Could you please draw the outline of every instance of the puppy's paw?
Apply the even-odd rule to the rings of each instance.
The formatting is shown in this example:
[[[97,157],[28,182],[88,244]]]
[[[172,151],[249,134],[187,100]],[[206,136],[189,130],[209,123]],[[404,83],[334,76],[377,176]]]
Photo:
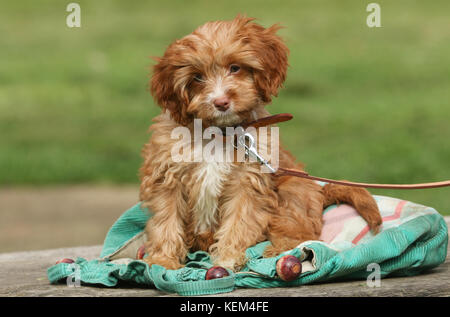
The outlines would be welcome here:
[[[371,223],[369,223],[369,227],[374,234],[378,234],[381,230],[382,226],[382,220],[378,220],[377,218],[377,220]]]
[[[280,248],[276,248],[272,245],[270,245],[265,248],[263,255],[264,258],[268,258],[277,256],[283,252],[283,250],[278,249]],[[284,251],[286,251],[285,249]]]
[[[233,271],[233,272],[237,272],[241,270],[245,265],[246,261],[244,256],[239,258],[217,259],[213,261],[214,265],[223,267]]]
[[[372,233],[377,234],[380,232],[383,222],[382,217],[379,211],[377,206],[375,205],[376,206],[371,206],[371,209],[367,208],[367,210],[371,210],[364,217]]]
[[[158,256],[153,257],[147,256],[147,257],[143,259],[146,263],[150,266],[154,264],[160,265],[169,270],[176,270],[181,268],[185,266],[177,260],[172,259],[164,257],[156,257]]]

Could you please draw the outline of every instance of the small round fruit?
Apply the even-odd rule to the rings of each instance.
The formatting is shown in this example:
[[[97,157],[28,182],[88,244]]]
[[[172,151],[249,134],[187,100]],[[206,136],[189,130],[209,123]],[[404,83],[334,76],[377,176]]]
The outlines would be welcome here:
[[[143,244],[137,251],[136,258],[139,260],[143,259],[145,255],[145,247]]]
[[[64,259],[59,260],[55,263],[57,264],[62,263],[70,263],[68,264],[72,263],[76,262],[72,259],[68,258],[64,258]]]
[[[300,261],[297,257],[290,255],[285,255],[278,260],[276,266],[276,270],[279,277],[283,280],[288,282],[291,281],[295,280],[301,274],[302,270],[302,265]]]
[[[206,275],[206,280],[210,280],[220,278],[222,278],[229,275],[228,271],[224,268],[219,266],[214,266],[207,270]]]

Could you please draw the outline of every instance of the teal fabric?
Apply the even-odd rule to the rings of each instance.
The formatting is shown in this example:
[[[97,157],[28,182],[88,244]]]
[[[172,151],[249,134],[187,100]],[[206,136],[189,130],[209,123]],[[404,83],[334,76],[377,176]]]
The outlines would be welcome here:
[[[118,249],[124,245],[127,241],[131,239],[139,233],[142,232],[145,227],[146,223],[151,216],[151,214],[147,208],[141,208],[141,204],[140,202],[122,214],[119,218],[113,225],[107,234],[105,239],[100,257],[104,257],[113,253]]]
[[[60,263],[49,268],[47,272],[50,283],[56,283],[77,273],[82,282],[88,284],[99,284],[110,287],[117,286],[120,281],[127,281],[158,288],[163,291],[183,295],[199,295],[231,292],[237,287],[247,287],[258,288],[291,286],[336,280],[366,279],[371,272],[366,270],[370,263],[377,263],[380,267],[381,278],[388,276],[412,276],[437,266],[444,262],[447,254],[448,230],[446,223],[442,216],[432,208],[408,202],[406,218],[388,226],[375,236],[369,236],[357,244],[346,241],[330,244],[319,241],[308,241],[293,249],[273,258],[262,258],[263,251],[270,242],[262,242],[246,250],[248,260],[245,267],[240,272],[232,273],[228,277],[212,280],[205,280],[206,269],[212,266],[211,258],[208,253],[200,251],[188,255],[186,267],[178,270],[168,270],[158,265],[149,266],[143,261],[130,259],[124,263],[117,263],[111,260],[110,256],[128,244],[131,240],[142,232],[151,213],[137,204],[128,210],[116,221],[107,234],[100,257],[89,261],[79,257],[74,264]],[[310,261],[313,265],[312,269],[303,273],[295,281],[285,282],[276,276],[276,261],[285,254],[291,254],[303,261]],[[394,198],[375,196],[380,209],[386,208],[385,201]]]

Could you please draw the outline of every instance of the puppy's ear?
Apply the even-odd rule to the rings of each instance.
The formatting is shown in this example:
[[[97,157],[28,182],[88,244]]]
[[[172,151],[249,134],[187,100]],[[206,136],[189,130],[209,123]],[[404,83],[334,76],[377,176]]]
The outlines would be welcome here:
[[[166,55],[163,57],[154,59],[158,62],[153,68],[153,74],[150,83],[150,89],[153,96],[158,105],[164,110],[168,110],[172,118],[177,122],[181,124],[187,124],[186,106],[185,105],[187,96],[182,95],[175,89],[174,82],[174,74],[178,67],[170,63],[169,59]]]
[[[261,69],[254,69],[254,80],[262,99],[262,101],[267,103],[271,102],[271,97],[277,95],[279,89],[282,85],[286,78],[288,63],[289,50],[280,37],[276,33],[281,28],[278,24],[266,29],[259,25],[251,22],[250,27],[251,32],[249,39],[257,54],[261,65]]]

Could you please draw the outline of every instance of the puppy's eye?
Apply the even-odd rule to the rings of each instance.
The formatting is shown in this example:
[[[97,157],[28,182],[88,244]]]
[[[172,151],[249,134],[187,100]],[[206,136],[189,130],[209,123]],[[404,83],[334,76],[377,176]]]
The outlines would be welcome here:
[[[194,75],[194,80],[198,82],[202,82],[204,81],[203,78],[202,74],[197,73],[197,74]]]
[[[230,72],[231,74],[239,72],[239,71],[241,68],[239,65],[233,64],[231,65],[230,66]]]

